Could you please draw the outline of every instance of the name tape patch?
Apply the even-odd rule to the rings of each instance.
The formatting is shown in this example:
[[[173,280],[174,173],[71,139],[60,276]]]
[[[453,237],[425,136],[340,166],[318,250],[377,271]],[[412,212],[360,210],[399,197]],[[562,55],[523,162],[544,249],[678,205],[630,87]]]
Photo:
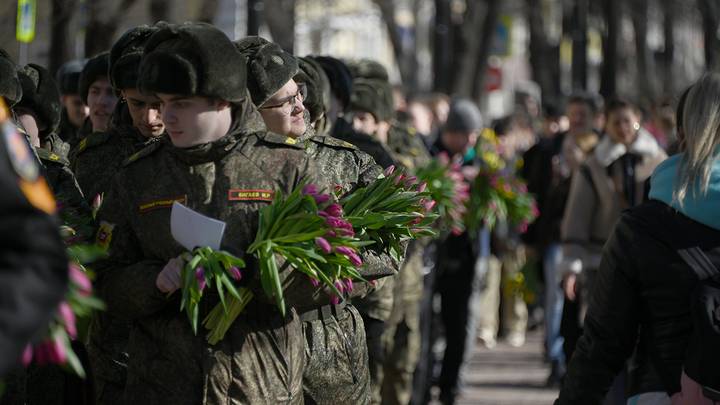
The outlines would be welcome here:
[[[141,214],[158,209],[162,209],[171,208],[174,202],[178,202],[184,204],[186,203],[187,197],[185,196],[180,196],[180,197],[161,199],[142,204],[139,207],[139,211]]]
[[[271,190],[263,190],[255,189],[257,190],[239,189],[231,189],[228,193],[228,201],[265,201],[270,202],[273,200],[274,192]]]

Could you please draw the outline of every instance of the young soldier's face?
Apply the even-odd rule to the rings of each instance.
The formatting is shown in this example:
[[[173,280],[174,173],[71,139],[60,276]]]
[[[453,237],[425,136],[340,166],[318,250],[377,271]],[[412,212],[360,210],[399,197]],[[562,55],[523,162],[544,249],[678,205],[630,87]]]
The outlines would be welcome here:
[[[61,97],[62,104],[66,111],[70,123],[77,128],[81,127],[89,114],[89,108],[83,104],[82,100],[78,94],[66,94]]]
[[[291,137],[296,138],[304,134],[306,130],[304,115],[305,109],[303,105],[304,93],[303,86],[298,86],[295,81],[291,79],[266,102],[258,108],[268,129],[275,133]]]
[[[353,129],[357,131],[369,135],[375,135],[379,127],[378,122],[372,114],[368,112],[361,111],[353,112]]]
[[[142,94],[136,89],[124,89],[121,94],[126,101],[130,115],[132,119],[133,125],[144,137],[154,137],[162,135],[165,129],[160,112],[160,99],[155,96]]]
[[[159,99],[163,123],[173,145],[179,148],[186,148],[214,141],[225,135],[227,131],[227,124],[231,121],[230,105],[227,101],[212,100],[205,97],[173,95],[160,93],[156,95]]]
[[[117,98],[107,78],[101,78],[94,81],[89,88],[87,100],[89,111],[89,115],[93,128],[94,132],[106,130],[117,101]]]

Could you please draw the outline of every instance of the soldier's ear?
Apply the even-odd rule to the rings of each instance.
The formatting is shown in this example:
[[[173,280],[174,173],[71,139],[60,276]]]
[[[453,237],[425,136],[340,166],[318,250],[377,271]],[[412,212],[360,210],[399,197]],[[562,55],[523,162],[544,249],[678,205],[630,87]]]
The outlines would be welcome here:
[[[222,110],[231,106],[231,103],[225,100],[219,99],[215,99],[214,102],[215,106],[217,110],[218,111]]]

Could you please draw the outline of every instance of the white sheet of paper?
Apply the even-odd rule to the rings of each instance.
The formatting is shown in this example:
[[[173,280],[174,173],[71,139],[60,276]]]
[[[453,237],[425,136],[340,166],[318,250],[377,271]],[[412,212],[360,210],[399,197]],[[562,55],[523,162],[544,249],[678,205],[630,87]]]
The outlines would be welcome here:
[[[171,212],[171,233],[174,239],[183,246],[190,251],[197,247],[209,247],[215,250],[219,250],[226,224],[222,221],[205,216],[177,202],[174,201]]]

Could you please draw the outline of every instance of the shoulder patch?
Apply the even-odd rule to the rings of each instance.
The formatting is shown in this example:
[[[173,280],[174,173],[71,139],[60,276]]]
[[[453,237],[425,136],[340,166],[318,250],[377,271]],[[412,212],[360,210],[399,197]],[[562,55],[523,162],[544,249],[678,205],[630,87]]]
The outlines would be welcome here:
[[[8,158],[17,175],[23,180],[29,182],[35,182],[39,176],[39,166],[35,156],[26,138],[17,131],[14,125],[8,122],[2,125],[2,134],[7,151]]]
[[[315,136],[310,140],[329,146],[336,147],[353,150],[359,149],[353,144],[343,140],[330,136]]]
[[[43,148],[37,148],[36,151],[41,161],[52,162],[60,164],[67,166],[70,164],[68,160],[55,153]]]
[[[271,132],[267,132],[263,134],[258,134],[259,138],[269,143],[276,144],[280,144],[288,146],[291,146],[295,148],[302,149],[303,147],[296,139]]]
[[[112,237],[112,233],[114,229],[115,225],[105,221],[101,221],[99,225],[98,230],[96,235],[95,244],[104,250],[108,250]]]
[[[111,137],[111,133],[106,131],[107,132],[94,132],[90,134],[81,140],[78,144],[77,151],[75,154],[76,157],[85,151],[99,145],[106,143]]]
[[[151,155],[155,152],[160,149],[164,142],[154,142],[149,144],[135,153],[128,157],[122,164],[123,167],[127,166],[143,158]]]

